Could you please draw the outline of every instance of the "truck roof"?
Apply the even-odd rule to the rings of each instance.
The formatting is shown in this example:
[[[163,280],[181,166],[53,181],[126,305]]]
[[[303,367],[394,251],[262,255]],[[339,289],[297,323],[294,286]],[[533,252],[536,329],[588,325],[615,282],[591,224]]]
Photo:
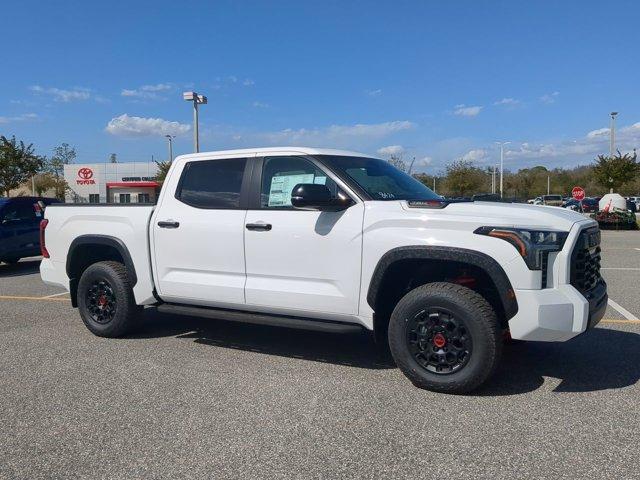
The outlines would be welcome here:
[[[266,154],[279,154],[286,153],[291,154],[314,155],[354,156],[359,157],[371,157],[371,155],[346,150],[293,146],[287,146],[283,147],[268,147],[226,150],[202,152],[183,155],[176,158],[199,159],[214,156],[231,155],[236,156],[240,155],[255,156],[260,156]]]

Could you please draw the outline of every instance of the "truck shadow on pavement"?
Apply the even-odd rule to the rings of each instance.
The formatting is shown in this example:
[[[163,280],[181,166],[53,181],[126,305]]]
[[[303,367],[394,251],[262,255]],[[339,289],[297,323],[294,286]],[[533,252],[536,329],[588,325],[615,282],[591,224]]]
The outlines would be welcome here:
[[[561,380],[553,392],[586,392],[622,388],[636,384],[640,378],[640,335],[632,332],[597,328],[564,343],[522,342],[506,345],[501,364],[493,378],[484,387],[471,394],[475,396],[498,396],[523,394],[540,388],[547,377]],[[147,308],[140,330],[129,338],[142,338],[173,337],[193,341],[199,344],[319,362],[369,369],[396,369],[395,364],[388,349],[375,343],[372,335],[366,332],[350,334],[323,333],[165,314]]]
[[[161,313],[148,308],[145,312],[145,320],[138,332],[130,337],[144,338],[174,336],[180,339],[188,339],[200,344],[319,362],[370,369],[392,369],[396,367],[388,351],[376,345],[371,334],[366,332],[349,334],[326,333],[241,323]]]
[[[18,263],[14,264],[8,264],[0,263],[0,278],[6,278],[19,276],[28,275],[39,273],[40,259],[35,260],[30,260],[22,261]]]
[[[634,385],[640,380],[640,335],[632,332],[602,328],[595,328],[567,342],[561,343],[523,342],[506,345],[501,365],[493,378],[487,385],[476,392],[477,395],[486,396],[513,395],[529,392],[538,389],[544,382],[544,377],[557,378],[560,382],[553,391],[558,393],[571,392],[588,392],[621,388]]]

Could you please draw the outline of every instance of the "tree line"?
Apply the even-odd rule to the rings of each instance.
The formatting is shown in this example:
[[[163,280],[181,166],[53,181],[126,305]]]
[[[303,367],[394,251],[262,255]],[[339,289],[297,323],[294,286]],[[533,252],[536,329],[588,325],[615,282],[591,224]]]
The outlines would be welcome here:
[[[75,148],[64,142],[53,149],[53,155],[49,157],[37,154],[33,145],[16,140],[15,136],[10,138],[0,135],[0,193],[5,196],[10,196],[10,192],[24,186],[31,192],[32,187],[35,194],[40,196],[49,191],[53,191],[57,199],[64,200],[68,187],[64,177],[64,165],[74,163],[76,156]]]
[[[569,196],[574,186],[584,187],[587,196],[601,196],[611,190],[626,196],[640,194],[640,164],[637,160],[636,150],[631,153],[617,152],[614,156],[598,155],[590,164],[571,168],[559,168],[549,169],[543,166],[524,168],[514,172],[505,170],[503,179],[504,197],[526,200],[547,194],[549,186],[549,193]],[[482,168],[473,162],[464,160],[457,160],[447,165],[443,172],[434,174],[420,173],[413,176],[433,190],[435,180],[435,189],[437,193],[449,197],[468,197],[477,194],[491,193],[493,169],[489,167]],[[404,171],[408,170],[407,163],[397,156],[392,156],[388,161]],[[496,192],[499,192],[499,171],[496,175]]]
[[[640,167],[635,149],[632,153],[618,153],[612,156],[600,155],[590,164],[571,168],[560,168],[548,169],[542,165],[515,171],[504,171],[504,197],[525,200],[546,194],[548,183],[550,193],[568,196],[574,186],[582,186],[586,191],[587,196],[600,196],[612,190],[623,195],[638,195],[640,191]],[[76,149],[65,142],[54,148],[51,157],[36,154],[33,145],[0,135],[0,192],[8,197],[11,191],[25,185],[30,192],[32,186],[37,196],[53,189],[56,197],[63,200],[68,187],[63,175],[64,165],[72,163],[76,160]],[[413,176],[431,188],[435,186],[435,192],[448,197],[464,197],[491,192],[493,168],[479,166],[472,161],[458,160],[447,165],[443,172],[434,174],[419,173]],[[392,155],[389,162],[406,173],[411,167],[398,155]],[[159,169],[158,177],[162,180],[170,166],[170,162],[157,162]],[[499,191],[499,176],[496,174],[496,191]],[[113,154],[111,161],[116,161]]]

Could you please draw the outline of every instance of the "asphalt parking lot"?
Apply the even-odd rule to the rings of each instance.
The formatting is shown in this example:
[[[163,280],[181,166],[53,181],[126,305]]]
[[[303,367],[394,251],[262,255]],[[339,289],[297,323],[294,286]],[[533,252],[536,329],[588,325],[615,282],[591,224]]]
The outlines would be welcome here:
[[[40,282],[37,259],[28,259],[15,266],[0,265],[0,477],[13,479],[70,478],[518,478],[639,478],[640,468],[640,232],[603,232],[603,272],[612,302],[600,327],[564,344],[523,343],[507,346],[501,369],[491,383],[472,396],[448,396],[415,389],[367,335],[330,335],[163,315],[148,309],[137,333],[125,339],[102,339],[89,334],[65,294]]]

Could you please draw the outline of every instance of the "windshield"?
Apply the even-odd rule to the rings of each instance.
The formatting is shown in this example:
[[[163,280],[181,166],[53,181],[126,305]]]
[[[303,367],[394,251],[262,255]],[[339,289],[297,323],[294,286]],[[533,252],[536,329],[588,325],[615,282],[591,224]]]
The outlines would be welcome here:
[[[440,196],[435,193],[419,181],[382,160],[371,158],[343,156],[334,156],[324,155],[320,158],[325,163],[347,182],[356,184],[374,200],[441,200]]]
[[[545,200],[554,201],[558,201],[562,200],[562,196],[560,195],[546,195],[543,197]]]

